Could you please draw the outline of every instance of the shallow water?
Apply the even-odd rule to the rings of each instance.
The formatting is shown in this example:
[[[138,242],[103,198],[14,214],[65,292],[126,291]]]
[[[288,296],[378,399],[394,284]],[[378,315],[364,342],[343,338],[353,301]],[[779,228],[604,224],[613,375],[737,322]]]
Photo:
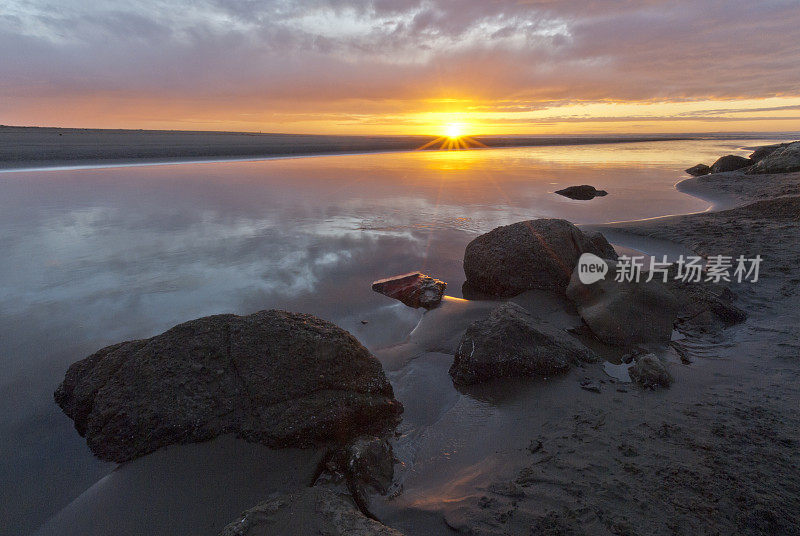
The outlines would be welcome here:
[[[0,173],[0,360],[4,374],[0,380],[0,476],[3,492],[0,534],[21,534],[34,529],[111,471],[115,466],[96,461],[51,398],[68,365],[105,345],[122,340],[152,336],[184,320],[221,312],[245,313],[275,307],[317,314],[351,331],[373,350],[401,340],[410,332],[421,315],[369,290],[371,280],[419,268],[450,283],[448,293],[459,298],[463,275],[461,261],[465,244],[477,234],[510,222],[539,217],[561,217],[586,224],[706,210],[708,203],[674,190],[674,184],[685,177],[682,169],[727,153],[748,154],[739,147],[772,143],[770,139],[692,141],[343,156],[245,162]],[[592,201],[572,201],[551,192],[574,184],[591,184],[610,193]]]

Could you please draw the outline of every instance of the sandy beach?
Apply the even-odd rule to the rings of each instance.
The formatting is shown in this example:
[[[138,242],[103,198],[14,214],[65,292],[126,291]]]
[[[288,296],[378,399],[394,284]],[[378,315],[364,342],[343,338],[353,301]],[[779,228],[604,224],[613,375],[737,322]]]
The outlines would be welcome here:
[[[385,494],[368,492],[357,505],[381,524],[360,526],[358,534],[598,534],[619,535],[698,534],[797,534],[800,523],[800,479],[795,452],[799,441],[800,419],[797,414],[800,339],[795,268],[800,260],[800,197],[796,197],[800,172],[754,176],[738,171],[685,179],[677,188],[714,203],[714,211],[614,224],[584,226],[582,230],[605,232],[620,253],[763,256],[761,278],[755,283],[731,284],[737,306],[747,313],[746,321],[727,327],[689,321],[670,342],[641,346],[663,361],[674,380],[670,388],[644,389],[630,381],[624,362],[630,349],[610,346],[584,334],[577,337],[600,359],[573,365],[569,373],[537,378],[501,378],[470,386],[456,386],[447,374],[466,328],[489,315],[500,302],[492,299],[469,300],[445,295],[441,305],[420,315],[398,303],[393,310],[409,314],[366,317],[362,330],[390,331],[389,343],[369,342],[405,411],[391,442],[396,460],[393,479]],[[246,501],[258,502],[274,492],[305,493],[310,483],[349,496],[342,484],[318,479],[318,467],[327,449],[274,450],[227,436],[205,443],[170,447],[121,465],[49,520],[36,534],[100,534],[114,526],[126,533],[172,534],[180,533],[214,534],[233,519],[225,512]],[[508,300],[526,310],[538,325],[558,333],[583,324],[572,303],[556,291],[530,290]],[[292,512],[326,528],[312,501],[295,498]],[[272,520],[289,530],[298,530],[295,522]],[[266,476],[255,483],[247,475],[254,470]],[[196,472],[201,467],[216,467],[212,473]],[[146,519],[131,513],[148,510]]]
[[[7,0],[0,13],[0,536],[800,536],[800,63],[800,11],[797,0],[494,1],[142,0],[127,2]]]

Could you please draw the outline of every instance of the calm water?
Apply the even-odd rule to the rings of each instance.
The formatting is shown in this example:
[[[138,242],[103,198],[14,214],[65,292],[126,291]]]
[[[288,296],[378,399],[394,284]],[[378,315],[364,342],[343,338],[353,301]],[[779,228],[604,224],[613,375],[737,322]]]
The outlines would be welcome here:
[[[448,293],[460,297],[463,248],[472,237],[502,224],[539,217],[564,217],[576,223],[596,223],[705,210],[709,204],[676,191],[673,184],[685,177],[682,169],[727,153],[748,154],[741,147],[772,142],[752,140],[639,143],[572,147],[521,148],[458,152],[334,156],[282,160],[0,173],[0,428],[1,533],[21,534],[36,528],[115,466],[95,461],[69,421],[52,402],[52,394],[69,364],[108,344],[127,339],[152,336],[184,320],[221,312],[247,313],[273,307],[313,313],[348,329],[373,349],[400,340],[420,315],[370,291],[371,280],[419,268],[449,282]],[[609,191],[609,196],[588,202],[572,201],[551,192],[574,184],[590,184]]]

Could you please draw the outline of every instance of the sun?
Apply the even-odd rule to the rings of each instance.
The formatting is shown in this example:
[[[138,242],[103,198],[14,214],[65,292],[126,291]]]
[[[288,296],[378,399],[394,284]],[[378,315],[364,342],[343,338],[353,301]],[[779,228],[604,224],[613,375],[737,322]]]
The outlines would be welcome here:
[[[462,123],[450,123],[445,126],[444,130],[446,136],[452,139],[456,139],[461,137],[465,135],[465,125]]]
[[[477,148],[487,148],[487,146],[477,139],[472,137],[467,132],[474,130],[474,126],[468,123],[460,122],[443,123],[438,129],[441,134],[423,144],[417,150],[426,150],[430,149],[439,150],[457,150]]]

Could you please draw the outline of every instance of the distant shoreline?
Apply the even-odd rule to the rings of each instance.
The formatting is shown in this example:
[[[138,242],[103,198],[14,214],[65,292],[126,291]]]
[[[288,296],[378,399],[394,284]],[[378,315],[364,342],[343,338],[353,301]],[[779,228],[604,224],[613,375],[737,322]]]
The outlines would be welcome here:
[[[0,170],[88,167],[238,160],[256,160],[273,158],[408,151],[417,150],[436,137],[430,136],[348,136],[184,131],[121,130],[0,126]],[[472,138],[491,148],[537,146],[556,146],[666,141],[702,139],[709,136],[662,135],[648,136],[619,135],[615,136],[476,136]]]
[[[436,138],[432,136],[354,136],[236,132],[93,129],[46,127],[0,126],[0,171],[83,168],[188,163],[208,163],[226,161],[249,161],[278,158],[416,151]],[[777,138],[796,139],[797,133],[753,133],[654,134],[649,136],[626,134],[609,136],[591,135],[551,136],[511,135],[472,136],[471,138],[490,148],[564,146],[714,139]]]

